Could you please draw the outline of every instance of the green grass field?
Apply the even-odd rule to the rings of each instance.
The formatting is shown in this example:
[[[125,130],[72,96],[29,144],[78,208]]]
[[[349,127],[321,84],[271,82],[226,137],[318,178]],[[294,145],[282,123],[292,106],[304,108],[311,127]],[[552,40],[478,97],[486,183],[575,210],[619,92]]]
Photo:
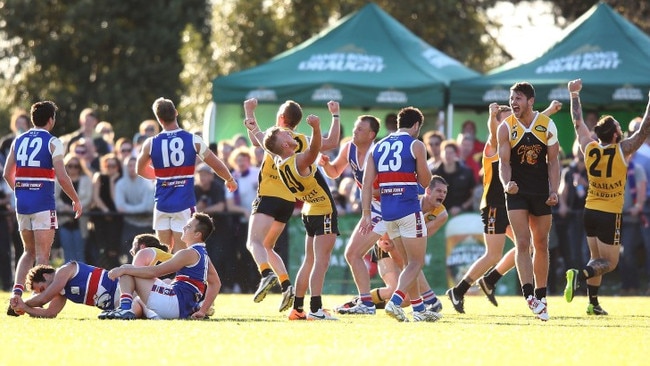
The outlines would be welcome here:
[[[217,297],[214,317],[205,321],[97,321],[98,309],[69,303],[57,319],[14,318],[1,314],[2,355],[0,365],[112,365],[122,364],[141,365],[354,365],[361,364],[502,365],[640,365],[645,363],[647,348],[650,344],[650,297],[601,297],[601,305],[611,314],[603,318],[585,315],[587,299],[579,296],[569,305],[560,297],[549,297],[550,321],[543,323],[534,317],[521,297],[499,297],[500,307],[494,307],[482,296],[467,296],[465,306],[467,314],[456,314],[447,298],[443,299],[443,319],[434,323],[398,323],[381,310],[374,316],[341,316],[339,321],[315,322],[286,320],[286,315],[277,312],[280,295],[270,294],[261,304],[252,303],[252,295],[221,295]],[[332,307],[349,299],[344,296],[324,295],[325,307]],[[1,304],[7,304],[9,293],[0,293]]]

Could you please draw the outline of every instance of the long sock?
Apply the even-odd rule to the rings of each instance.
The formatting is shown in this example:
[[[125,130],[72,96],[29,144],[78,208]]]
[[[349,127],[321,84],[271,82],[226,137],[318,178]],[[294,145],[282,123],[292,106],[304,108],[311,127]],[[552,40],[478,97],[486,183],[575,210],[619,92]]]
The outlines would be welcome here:
[[[322,308],[322,297],[320,296],[311,296],[310,303],[310,309],[312,313],[316,313],[318,310]]]
[[[578,271],[578,280],[580,281],[584,281],[589,278],[594,277],[595,273],[595,270],[590,266],[585,266],[583,269]]]
[[[545,287],[541,288],[538,288],[534,290],[536,299],[540,299],[545,298],[547,295],[547,288]]]
[[[534,294],[534,289],[532,284],[528,283],[527,283],[523,285],[522,286],[522,292],[525,299],[529,298],[527,297],[529,296],[533,296]]]
[[[260,265],[260,273],[262,277],[266,277],[267,276],[273,272],[268,263],[267,263]]]
[[[418,298],[414,300],[411,300],[411,305],[414,311],[420,312],[425,311],[425,306],[423,301],[422,298]]]
[[[471,286],[471,283],[466,280],[468,279],[462,279],[456,286],[453,290],[456,296],[458,297],[464,297],[464,296]]]
[[[132,295],[127,293],[124,293],[120,295],[120,309],[123,310],[131,310],[132,308],[133,297]]]
[[[396,290],[391,297],[390,301],[392,301],[395,305],[400,306],[404,300],[404,298],[407,296],[402,291]]]
[[[370,293],[362,293],[358,295],[360,299],[363,304],[370,307],[370,306],[374,306],[373,298],[372,297]]]
[[[599,305],[598,297],[599,287],[601,286],[587,285],[587,291],[589,299],[589,303],[595,306]]]
[[[372,289],[370,293],[372,300],[375,305],[379,304],[383,304],[385,300],[381,298],[381,297],[379,289]]]
[[[24,285],[20,284],[15,284],[13,287],[13,294],[15,295],[22,296],[22,295],[24,291]]]
[[[491,288],[495,287],[497,282],[502,278],[502,274],[499,273],[496,269],[497,268],[492,268],[484,277],[485,281]]]
[[[427,291],[426,291],[421,294],[421,296],[425,304],[432,304],[436,302],[437,301],[437,297],[435,293],[431,289]]]
[[[294,302],[293,308],[299,312],[303,312],[304,310],[304,297],[295,297]]]
[[[282,292],[285,292],[287,289],[291,284],[291,282],[287,279],[283,280],[281,280],[281,284]]]

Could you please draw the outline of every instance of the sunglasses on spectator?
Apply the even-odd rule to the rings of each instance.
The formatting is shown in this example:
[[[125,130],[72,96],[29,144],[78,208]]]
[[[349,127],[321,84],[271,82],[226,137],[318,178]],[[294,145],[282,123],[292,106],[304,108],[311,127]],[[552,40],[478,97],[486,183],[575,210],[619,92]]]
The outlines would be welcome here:
[[[132,150],[132,148],[121,148],[121,152],[131,152]]]
[[[80,165],[78,164],[69,164],[65,167],[79,169],[80,167]]]
[[[76,155],[77,154],[81,154],[80,155],[86,154],[87,151],[85,150],[75,150]]]

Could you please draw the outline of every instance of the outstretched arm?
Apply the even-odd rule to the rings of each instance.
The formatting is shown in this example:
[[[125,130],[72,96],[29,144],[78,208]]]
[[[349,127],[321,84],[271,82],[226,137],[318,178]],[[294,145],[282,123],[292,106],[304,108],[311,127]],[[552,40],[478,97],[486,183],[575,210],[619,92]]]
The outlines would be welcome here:
[[[584,123],[579,93],[582,87],[582,83],[581,78],[568,82],[568,88],[571,98],[571,116],[581,150],[584,152],[587,144],[593,140],[585,123]]]
[[[516,194],[518,191],[517,183],[511,180],[512,176],[511,163],[510,165],[511,149],[509,141],[509,135],[508,126],[503,122],[498,128],[497,132],[499,163],[499,177],[506,193],[511,194]]]
[[[244,101],[245,119],[251,119],[256,121],[255,112],[256,107],[258,103],[257,99],[253,98]],[[249,139],[254,146],[262,146],[262,140],[258,139],[257,132],[259,132],[259,126],[257,131],[253,131],[247,128]],[[261,136],[263,140],[263,133]]]
[[[307,123],[312,127],[312,134],[308,148],[303,152],[298,154],[296,158],[296,167],[300,174],[307,175],[309,167],[315,162],[321,149],[322,140],[320,126],[320,118],[314,115],[309,115],[307,118]]]
[[[630,155],[639,148],[650,135],[650,91],[649,94],[649,99],[643,119],[639,128],[633,135],[621,142],[621,146],[623,153],[626,157]]]
[[[328,101],[328,109],[332,116],[332,121],[328,135],[323,139],[320,151],[326,151],[337,148],[339,146],[340,136],[340,107],[338,102],[334,101]]]

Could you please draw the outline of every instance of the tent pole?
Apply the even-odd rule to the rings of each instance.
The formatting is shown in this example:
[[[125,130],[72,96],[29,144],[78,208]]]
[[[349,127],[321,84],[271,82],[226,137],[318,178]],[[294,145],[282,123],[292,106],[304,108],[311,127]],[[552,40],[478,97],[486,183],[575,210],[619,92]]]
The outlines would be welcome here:
[[[449,103],[447,106],[447,125],[445,133],[447,139],[449,139],[452,137],[453,117],[453,104]]]

